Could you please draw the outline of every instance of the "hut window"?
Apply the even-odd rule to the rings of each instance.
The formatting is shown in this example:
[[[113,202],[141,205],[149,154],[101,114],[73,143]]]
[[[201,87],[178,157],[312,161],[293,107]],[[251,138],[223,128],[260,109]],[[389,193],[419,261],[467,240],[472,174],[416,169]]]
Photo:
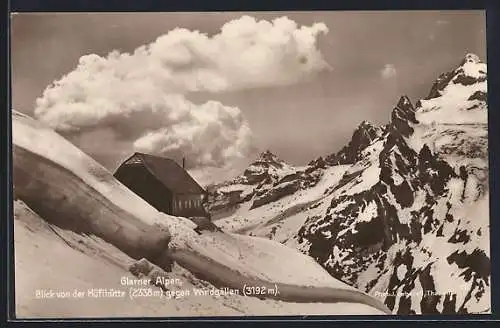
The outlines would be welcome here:
[[[182,206],[182,201],[180,201],[178,202],[179,208],[180,209],[184,208]]]
[[[186,200],[185,199],[184,204],[185,208],[188,208],[189,204],[188,206],[188,201]]]

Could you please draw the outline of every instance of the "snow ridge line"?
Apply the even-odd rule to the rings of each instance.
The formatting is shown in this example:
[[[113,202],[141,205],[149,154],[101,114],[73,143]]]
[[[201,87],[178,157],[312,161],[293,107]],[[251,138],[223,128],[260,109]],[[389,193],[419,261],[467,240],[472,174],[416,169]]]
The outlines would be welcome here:
[[[155,261],[163,246],[167,247],[170,237],[168,233],[160,231],[155,227],[147,224],[114,203],[83,180],[73,172],[48,159],[20,146],[14,145],[13,154],[14,159],[13,178],[17,197],[49,223],[61,228],[79,233],[94,234],[118,248],[134,259],[147,258]]]
[[[276,289],[278,293],[271,293],[263,295],[253,295],[256,297],[296,303],[361,303],[375,308],[387,314],[392,314],[391,310],[382,302],[369,295],[357,290],[353,290],[330,287],[303,286],[283,283],[274,283],[259,278],[246,276],[210,258],[191,250],[186,250],[176,249],[170,251],[169,256],[176,262],[199,278],[208,281],[218,288],[222,288],[226,287],[238,290],[244,294],[244,290],[246,286],[265,287],[267,290],[272,289]]]

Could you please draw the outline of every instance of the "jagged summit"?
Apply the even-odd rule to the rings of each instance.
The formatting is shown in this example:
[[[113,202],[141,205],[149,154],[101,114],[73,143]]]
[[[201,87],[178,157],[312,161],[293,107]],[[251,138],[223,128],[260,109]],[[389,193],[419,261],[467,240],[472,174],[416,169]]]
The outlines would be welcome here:
[[[441,74],[434,83],[428,95],[425,100],[433,99],[442,96],[446,89],[453,85],[457,85],[470,86],[481,82],[485,82],[487,78],[487,65],[480,60],[479,56],[469,53],[462,60],[457,68],[449,72]]]
[[[281,162],[277,155],[276,155],[272,152],[269,150],[265,150],[265,151],[259,154],[258,160],[262,161],[275,162]]]
[[[380,137],[384,132],[384,128],[376,126],[370,122],[364,120],[356,128],[348,145],[341,149],[338,153],[327,156],[324,160],[330,165],[336,165],[351,164],[360,159],[361,152],[376,139]]]
[[[364,144],[369,144],[375,139],[381,135],[381,127],[377,126],[374,124],[364,119],[356,128],[353,134],[352,139],[355,143]]]
[[[482,62],[477,55],[472,54],[468,54],[462,62],[459,68],[455,69],[455,76],[452,80],[453,83],[465,85],[465,86],[474,84],[480,82],[486,81],[486,76],[487,68],[486,64]]]
[[[369,128],[374,127],[376,126],[369,121],[365,120],[364,120],[358,125],[357,129],[365,128]]]
[[[391,119],[389,125],[389,130],[393,132],[393,133],[397,133],[407,137],[413,132],[413,127],[412,129],[411,124],[416,124],[418,122],[415,116],[415,109],[411,101],[407,95],[403,95],[399,100],[396,106],[391,113]]]
[[[462,66],[463,65],[467,63],[472,63],[476,64],[481,63],[480,57],[477,55],[473,53],[470,53],[466,54],[460,65]]]
[[[269,150],[265,150],[264,152],[260,153],[258,157],[250,166],[257,167],[261,167],[267,169],[271,167],[273,167],[279,169],[283,168],[283,167],[287,166],[286,162],[278,157],[278,156]]]
[[[475,124],[479,123],[483,124],[487,124],[487,64],[480,61],[479,57],[473,54],[469,54],[462,60],[462,64],[452,71],[442,74],[434,83],[427,98],[422,100],[417,103],[417,120],[422,123],[427,124]]]
[[[413,109],[413,106],[411,101],[407,95],[402,95],[404,96],[401,96],[396,106],[396,107],[401,108],[409,108]]]
[[[361,144],[370,143],[375,139],[381,135],[381,127],[375,125],[368,121],[364,120],[358,126],[353,134],[353,140],[357,141]]]
[[[281,159],[275,154],[269,150],[260,153],[258,158],[245,170],[241,176],[235,178],[234,182],[246,184],[256,184],[272,179],[283,176],[291,172],[294,172],[294,168]]]

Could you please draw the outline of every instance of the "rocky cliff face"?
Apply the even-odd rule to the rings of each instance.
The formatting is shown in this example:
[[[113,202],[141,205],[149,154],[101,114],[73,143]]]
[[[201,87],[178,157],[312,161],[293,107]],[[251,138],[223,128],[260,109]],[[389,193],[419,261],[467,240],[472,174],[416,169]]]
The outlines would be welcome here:
[[[326,162],[330,165],[338,165],[353,164],[360,160],[360,156],[363,149],[364,149],[383,134],[383,128],[377,127],[366,121],[363,121],[357,128],[354,132],[352,136],[351,141],[337,153],[330,155],[326,157]]]
[[[487,179],[486,70],[486,65],[480,62],[476,56],[469,55],[455,71],[442,75],[434,84],[427,100],[419,101],[415,109],[406,97],[401,98],[392,113],[390,123],[384,128],[385,133],[358,154],[359,160],[349,169],[344,181],[334,188],[330,205],[324,214],[310,217],[297,234],[299,247],[318,261],[334,276],[371,293],[385,298],[386,303],[397,314],[426,313],[465,313],[488,311],[490,302],[489,218],[488,214]]]
[[[242,217],[258,217],[261,222],[249,222],[244,232],[276,239],[311,256],[335,277],[381,298],[397,314],[427,313],[473,313],[488,312],[490,308],[490,278],[487,141],[486,66],[474,55],[467,55],[455,70],[441,75],[432,86],[429,96],[413,105],[408,97],[402,96],[392,111],[389,123],[381,128],[363,121],[354,132],[351,141],[337,153],[313,161],[304,169],[293,169],[276,177],[274,165],[253,165],[243,175],[225,186],[234,188],[237,184],[252,187],[246,198],[240,198],[240,204],[249,204],[227,220],[237,220]]]

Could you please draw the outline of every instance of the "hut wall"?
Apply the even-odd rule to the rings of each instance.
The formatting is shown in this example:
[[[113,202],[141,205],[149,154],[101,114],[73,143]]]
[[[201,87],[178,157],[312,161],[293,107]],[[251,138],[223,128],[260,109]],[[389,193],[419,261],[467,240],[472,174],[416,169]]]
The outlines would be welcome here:
[[[204,198],[202,194],[175,194],[173,198],[173,206],[175,215],[189,217],[198,217],[207,216],[203,205]]]
[[[172,193],[143,167],[140,165],[131,165],[120,168],[115,174],[116,178],[135,193],[146,201],[158,210],[168,214],[172,214]]]

